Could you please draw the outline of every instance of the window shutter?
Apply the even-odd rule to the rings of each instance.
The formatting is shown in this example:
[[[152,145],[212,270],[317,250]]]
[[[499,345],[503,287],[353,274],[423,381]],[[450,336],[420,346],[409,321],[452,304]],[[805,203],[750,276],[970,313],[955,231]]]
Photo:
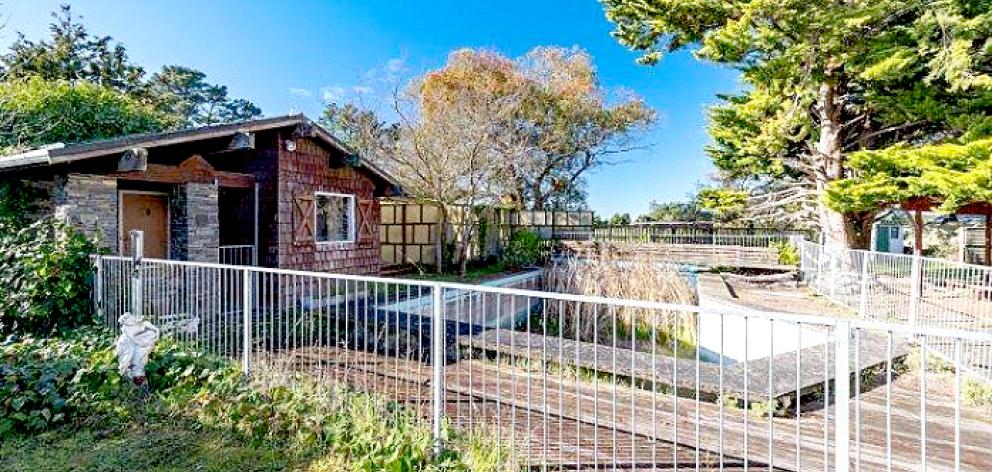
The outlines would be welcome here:
[[[367,242],[374,241],[376,236],[376,227],[379,223],[373,218],[375,201],[370,199],[358,199],[358,242]]]
[[[294,197],[293,223],[294,239],[295,243],[315,242],[315,216],[314,199],[313,195],[303,194]]]

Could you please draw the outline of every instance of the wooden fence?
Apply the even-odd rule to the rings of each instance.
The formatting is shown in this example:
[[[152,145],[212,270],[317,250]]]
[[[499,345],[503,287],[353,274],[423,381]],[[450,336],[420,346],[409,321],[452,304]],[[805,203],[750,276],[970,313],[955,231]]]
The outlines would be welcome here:
[[[439,230],[441,214],[437,206],[410,201],[396,200],[383,200],[381,206],[380,248],[383,266],[387,268],[406,265],[436,265],[436,243],[440,234],[444,234],[446,242],[460,241],[464,223],[475,226],[469,247],[469,260],[479,260],[498,256],[514,231],[518,229],[526,229],[534,232],[545,239],[551,239],[560,233],[592,232],[593,211],[565,211],[519,210],[495,207],[478,208],[458,207],[450,214],[444,231]]]

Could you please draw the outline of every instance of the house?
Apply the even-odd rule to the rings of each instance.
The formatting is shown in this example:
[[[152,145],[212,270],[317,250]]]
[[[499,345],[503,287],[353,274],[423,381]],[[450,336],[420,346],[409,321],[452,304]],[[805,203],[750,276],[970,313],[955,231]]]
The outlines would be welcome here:
[[[55,214],[96,239],[110,254],[131,255],[128,233],[132,230],[144,231],[144,257],[201,262],[251,262],[266,267],[362,274],[378,273],[380,266],[379,226],[380,198],[401,194],[394,178],[356,153],[304,115],[291,115],[180,131],[126,136],[104,141],[67,145],[57,144],[0,159],[0,179],[19,179],[41,191],[38,203],[42,213]]]

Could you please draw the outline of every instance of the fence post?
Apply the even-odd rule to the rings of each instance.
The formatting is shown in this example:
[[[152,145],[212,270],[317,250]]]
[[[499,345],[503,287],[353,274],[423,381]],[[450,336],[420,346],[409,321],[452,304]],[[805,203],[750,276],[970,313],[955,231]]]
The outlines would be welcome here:
[[[95,255],[95,271],[94,276],[95,276],[93,288],[94,291],[93,296],[94,312],[101,320],[105,322],[103,308],[103,261],[101,255]]]
[[[434,451],[438,456],[443,450],[442,437],[442,420],[444,412],[444,377],[445,349],[445,337],[446,329],[442,304],[443,300],[442,293],[443,289],[440,284],[433,284],[432,289],[432,308],[433,312],[431,320],[432,331],[431,338],[432,342],[431,359],[433,371],[432,388],[432,411]]]
[[[850,374],[850,339],[852,334],[850,321],[842,320],[837,323],[835,330],[836,342],[834,366],[835,400],[835,464],[834,471],[839,472],[850,472],[850,399],[851,395]]]
[[[131,297],[130,298],[130,313],[135,316],[142,316],[143,284],[142,278],[143,252],[143,232],[138,230],[132,230],[129,234],[132,251]]]
[[[252,306],[251,285],[251,270],[246,267],[243,271],[242,285],[243,287],[243,322],[243,332],[242,367],[243,375],[250,375],[250,349],[252,340],[251,335]]]
[[[910,282],[911,286],[910,297],[909,318],[910,326],[917,326],[918,321],[922,288],[922,264],[923,258],[918,254],[912,255],[911,278]]]
[[[875,257],[875,253],[873,249],[863,253],[862,267],[861,273],[858,314],[863,318],[867,318],[868,294],[868,285],[870,271],[870,267]]]

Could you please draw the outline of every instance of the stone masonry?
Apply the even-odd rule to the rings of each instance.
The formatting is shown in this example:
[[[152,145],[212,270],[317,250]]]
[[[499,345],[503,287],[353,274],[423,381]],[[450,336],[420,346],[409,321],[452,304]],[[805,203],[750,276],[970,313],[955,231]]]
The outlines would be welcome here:
[[[218,199],[218,186],[210,184],[191,183],[185,185],[186,221],[187,226],[186,239],[186,260],[200,262],[218,262],[219,234]]]
[[[52,191],[52,204],[57,217],[79,228],[84,234],[97,240],[99,245],[116,255],[118,248],[118,203],[117,182],[114,178],[95,175],[79,174],[70,174],[66,176],[57,176]]]

